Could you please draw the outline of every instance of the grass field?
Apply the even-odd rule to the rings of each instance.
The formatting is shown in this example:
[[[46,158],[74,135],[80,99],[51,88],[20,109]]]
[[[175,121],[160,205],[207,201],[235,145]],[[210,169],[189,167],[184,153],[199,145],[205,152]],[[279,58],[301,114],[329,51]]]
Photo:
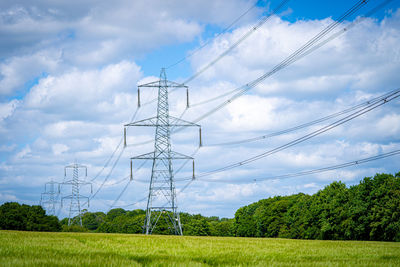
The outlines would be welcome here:
[[[400,266],[400,243],[348,241],[325,241],[245,238],[156,236],[116,234],[68,233],[23,232],[12,231],[0,231],[0,266],[50,266],[59,265],[92,266],[109,265],[118,266],[122,265],[139,266],[159,266],[163,265],[174,266]]]

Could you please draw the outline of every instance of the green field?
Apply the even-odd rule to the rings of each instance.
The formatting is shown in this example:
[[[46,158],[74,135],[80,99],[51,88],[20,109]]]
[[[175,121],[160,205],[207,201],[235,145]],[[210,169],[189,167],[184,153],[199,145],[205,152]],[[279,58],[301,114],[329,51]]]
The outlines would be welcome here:
[[[350,266],[400,266],[400,243],[349,241],[325,241],[303,240],[224,237],[188,237],[166,236],[153,236],[118,234],[68,233],[23,232],[12,231],[0,231],[0,266],[48,266],[55,265],[98,266],[103,265],[158,266],[162,265],[175,266]]]

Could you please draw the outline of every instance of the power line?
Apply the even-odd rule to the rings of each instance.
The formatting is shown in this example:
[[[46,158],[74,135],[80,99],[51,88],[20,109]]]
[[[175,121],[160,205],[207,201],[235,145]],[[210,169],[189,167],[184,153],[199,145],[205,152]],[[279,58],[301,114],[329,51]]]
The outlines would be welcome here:
[[[104,187],[108,187],[120,184],[121,183],[124,181],[129,179],[130,177],[130,175],[128,175],[121,179],[116,181],[113,183],[108,184],[104,184]],[[97,185],[101,185],[102,183],[102,182],[100,183],[96,182],[92,182]]]
[[[231,103],[232,101],[241,96],[246,92],[253,88],[267,78],[271,76],[280,70],[286,67],[321,47],[362,21],[364,19],[360,19],[351,23],[349,27],[343,29],[326,40],[312,47],[315,43],[319,41],[326,35],[333,30],[347,18],[352,15],[364,6],[370,0],[360,0],[336,20],[311,39],[305,44],[268,72],[256,79],[242,86],[207,100],[192,104],[190,107],[193,107],[205,104],[216,100],[232,94],[238,92],[230,98],[219,105],[200,116],[194,122],[196,123],[205,118],[211,115],[225,106]],[[371,15],[384,6],[394,0],[387,0],[368,12],[367,15]],[[152,101],[151,101],[144,104],[149,104],[157,100],[153,99]]]
[[[242,161],[232,164],[210,171],[205,172],[199,175],[196,175],[196,177],[201,177],[208,176],[212,174],[221,172],[241,166],[245,165],[265,157],[276,153],[300,143],[319,135],[323,133],[339,126],[368,112],[395,99],[400,96],[399,92],[396,92],[379,101],[369,105],[364,108],[353,113],[330,124],[294,140],[271,150],[265,152],[252,157]],[[175,180],[181,180],[180,178]],[[187,177],[183,179],[188,179]]]
[[[353,166],[370,162],[397,155],[400,155],[400,150],[396,150],[389,152],[362,159],[352,161],[336,165],[305,171],[300,172],[281,175],[265,177],[257,178],[253,178],[252,182],[262,181],[269,180],[277,180],[290,178],[297,177],[314,174],[326,172]],[[202,179],[186,179],[190,181],[176,194],[178,195],[188,188],[191,183],[195,181],[205,182],[222,183],[237,183],[242,181],[228,180],[224,180]],[[148,197],[145,197],[140,200],[132,204],[127,205],[123,206],[118,207],[127,207],[135,205],[145,200]],[[183,179],[179,180],[183,182]]]
[[[238,98],[248,91],[253,88],[267,78],[271,76],[280,70],[286,67],[321,47],[338,36],[354,26],[363,20],[354,21],[350,26],[340,31],[324,41],[321,41],[321,43],[317,44],[313,47],[313,45],[343,22],[346,18],[353,14],[369,1],[361,0],[348,10],[337,20],[332,23],[316,35],[305,44],[281,62],[274,67],[268,72],[256,79],[240,87],[228,92],[221,95],[208,100],[191,105],[192,107],[198,105],[204,104],[217,99],[231,94],[237,92],[237,93],[227,100],[210,110],[205,113],[193,121],[196,123],[207,117],[211,115],[225,106],[229,104],[234,100]],[[379,9],[393,0],[388,0],[371,10],[368,14],[371,15]]]
[[[323,44],[328,43],[325,41],[327,40],[323,41],[319,44],[318,44],[313,47],[312,46],[307,50],[305,50],[303,54],[299,54],[298,58],[294,59],[296,60],[310,53],[316,49],[320,47],[322,46],[321,43]],[[246,84],[246,88],[245,89],[249,90],[248,86],[252,86],[252,88],[254,87],[260,82],[264,79],[266,78],[266,77],[259,81],[258,81],[257,80],[261,78],[262,76],[261,77],[248,84]],[[379,8],[381,7],[391,1],[386,1],[386,2],[380,5]],[[348,27],[343,29],[343,32],[349,29],[350,27]],[[368,2],[369,1],[361,1],[360,0],[361,4]],[[288,61],[289,62],[291,62],[287,64],[290,64],[294,62],[293,60],[292,62]],[[341,31],[338,35],[336,32],[337,36],[342,33]],[[351,27],[355,25],[354,24],[350,24],[352,25]],[[257,83],[253,85],[254,82],[257,82]],[[355,11],[352,13],[351,13],[352,15]],[[228,103],[230,103],[229,100]],[[333,36],[329,37],[330,38]],[[315,48],[316,46],[317,48]]]
[[[119,200],[125,192],[128,187],[132,181],[131,179],[130,179],[123,189],[115,200],[112,205],[111,205],[109,210],[111,210]]]
[[[98,178],[108,165],[111,161],[117,151],[121,145],[123,140],[123,138],[121,138],[118,144],[114,150],[111,155],[108,159],[105,164],[102,168],[91,180],[91,182],[92,182]],[[137,107],[135,111],[130,120],[131,123],[136,117],[140,108],[141,107]]]
[[[223,52],[205,66],[184,81],[183,84],[186,84],[190,82],[196,78],[205,71],[215,64],[245,40],[253,33],[256,31],[263,25],[274,15],[283,7],[290,1],[288,0],[283,0],[278,4],[276,8],[272,10],[269,14],[264,17],[254,26],[247,32],[242,36],[227,49]]]
[[[113,206],[115,207],[119,207],[121,208],[133,206],[137,204],[146,200],[147,200],[148,197],[146,193],[146,196],[131,204],[118,206]]]
[[[122,180],[120,181],[127,180],[125,179],[130,178],[127,184],[126,185],[115,200],[114,201],[112,205],[111,205],[109,210],[112,209],[122,196],[125,192],[129,185],[133,180],[130,176],[130,175],[128,176]],[[135,172],[139,171],[144,165],[147,161],[146,159],[145,161],[143,161],[141,165],[135,170]]]
[[[102,188],[111,175],[118,162],[122,155],[124,151],[124,147],[123,147],[120,153],[114,163],[108,174],[103,181],[99,187],[94,194],[90,197],[88,201],[93,199],[99,192]],[[87,201],[85,204],[88,203]]]
[[[296,57],[297,55],[301,55],[302,52],[305,51],[303,56],[315,50],[315,48],[307,52],[306,49],[310,47],[312,48],[313,44],[318,41],[324,36],[331,31],[338,25],[344,21],[344,19],[353,14],[363,6],[368,1],[359,1],[350,9],[346,12],[337,20],[331,24],[312,39],[304,45],[280,64],[273,69],[270,73],[272,73],[271,75],[282,68],[285,64],[289,64],[295,61],[292,60],[297,60]],[[264,75],[249,84],[245,85],[249,88],[243,88],[247,90],[246,91],[250,89],[251,85],[253,87],[268,76]],[[371,14],[381,7],[391,1],[386,1],[376,8],[369,12]],[[144,143],[151,142],[150,139],[149,141],[134,145],[140,145]],[[226,103],[230,103],[229,99]],[[321,43],[318,47],[322,46]],[[354,27],[354,22],[353,25]]]
[[[308,127],[316,124],[345,114],[357,109],[375,102],[375,101],[380,100],[391,94],[400,90],[400,89],[396,89],[375,98],[373,98],[367,101],[356,105],[349,108],[336,113],[331,114],[327,116],[293,127],[283,130],[265,135],[255,137],[246,139],[228,142],[209,144],[206,143],[202,146],[224,146],[233,145],[251,142],[273,137],[285,134],[294,131]],[[150,139],[145,141],[132,144],[128,144],[127,147],[131,147],[144,145],[154,142]],[[180,129],[174,127],[170,134],[175,134]]]
[[[122,137],[120,141],[114,150],[111,155],[108,159],[105,164],[102,168],[96,175],[97,176],[93,176],[95,177],[91,179],[91,183],[92,182],[98,178],[102,173],[111,161],[117,151],[121,145],[123,140],[123,139]]]
[[[400,92],[400,89],[396,89],[382,95],[369,100],[346,109],[329,115],[309,122],[293,127],[283,130],[264,135],[259,136],[245,139],[227,142],[218,143],[210,144],[205,143],[203,146],[209,146],[207,147],[216,146],[224,146],[235,145],[252,142],[262,140],[273,137],[285,134],[301,129],[317,124],[348,113],[355,110],[359,109],[363,107],[380,101],[390,95],[394,93]]]
[[[265,177],[257,178],[251,180],[255,182],[257,181],[270,180],[276,180],[297,177],[307,175],[315,174],[344,168],[357,165],[362,164],[381,159],[393,156],[400,154],[400,150],[396,150],[381,154],[366,158],[356,160],[336,165],[305,171],[300,172],[281,175]],[[229,180],[231,181],[225,180],[202,179],[197,179],[195,180],[205,182],[228,183],[236,183],[239,181]]]
[[[243,13],[231,23],[224,29],[216,35],[213,38],[209,39],[200,46],[195,49],[179,60],[165,68],[166,70],[171,68],[179,64],[187,59],[191,57],[198,52],[203,48],[208,45],[211,41],[216,39],[220,36],[228,31],[239,21],[252,10],[257,6],[258,1],[257,1]]]
[[[194,74],[185,80],[182,84],[183,85],[193,80],[197,77],[202,73],[215,64],[246,39],[254,32],[257,30],[264,24],[283,7],[291,0],[283,0],[283,1],[279,3],[275,9],[267,15],[260,19],[258,23],[242,36],[226,50],[205,66]],[[158,100],[155,98],[150,101],[143,103],[142,106],[147,105],[153,103]],[[174,65],[178,64],[184,60],[185,58],[177,62],[177,63],[170,66],[171,67]],[[175,91],[176,90],[171,90],[171,93]],[[222,33],[218,35],[218,36],[222,34]]]

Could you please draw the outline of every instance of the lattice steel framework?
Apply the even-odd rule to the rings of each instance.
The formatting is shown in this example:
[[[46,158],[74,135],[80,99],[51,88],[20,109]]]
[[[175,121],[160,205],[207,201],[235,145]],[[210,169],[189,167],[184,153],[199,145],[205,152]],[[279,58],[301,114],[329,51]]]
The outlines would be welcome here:
[[[193,160],[193,158],[171,150],[171,145],[170,136],[172,127],[186,127],[193,126],[198,127],[201,134],[201,126],[169,115],[168,92],[169,88],[186,88],[187,96],[187,106],[189,105],[188,96],[188,87],[184,85],[168,81],[166,77],[165,69],[161,69],[160,80],[138,86],[138,106],[140,106],[140,88],[150,87],[154,87],[158,88],[158,95],[157,116],[127,124],[124,129],[124,143],[126,146],[126,127],[133,126],[151,126],[155,127],[155,138],[154,151],[131,158],[131,178],[132,176],[132,161],[137,159],[142,160],[152,160],[152,169],[147,203],[146,214],[143,233],[147,234],[151,234],[156,227],[161,216],[164,216],[170,227],[171,233],[178,235],[182,235],[182,229],[179,216],[176,197],[176,192],[174,180],[173,165],[173,160]],[[193,162],[193,178],[194,176],[194,160]]]
[[[56,186],[58,186],[58,183],[52,180],[49,182],[45,183],[45,189],[43,193],[41,193],[40,205],[45,209],[48,215],[56,215],[56,211],[55,213],[56,208],[57,200],[59,193],[60,192],[56,191]]]
[[[84,169],[85,173],[85,179],[87,179],[87,167],[76,163],[64,167],[64,181],[67,176],[67,170],[72,168],[72,179],[64,182],[63,181],[62,185],[71,185],[72,192],[71,195],[66,196],[61,198],[61,206],[63,206],[64,199],[70,199],[69,213],[68,220],[68,225],[78,224],[78,225],[82,226],[82,217],[80,199],[87,199],[87,204],[89,207],[89,197],[80,195],[80,188],[85,185],[90,185],[92,194],[92,184],[84,180],[80,180],[80,169]]]

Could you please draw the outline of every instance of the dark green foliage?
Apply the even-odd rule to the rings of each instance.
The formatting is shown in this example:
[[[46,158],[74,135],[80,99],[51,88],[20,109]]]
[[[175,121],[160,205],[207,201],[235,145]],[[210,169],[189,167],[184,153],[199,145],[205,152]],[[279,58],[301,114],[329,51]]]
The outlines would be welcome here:
[[[61,226],[57,217],[53,216],[46,216],[44,209],[40,206],[31,206],[14,202],[8,202],[0,206],[0,229],[9,230],[15,230],[38,231],[61,231]]]
[[[234,220],[232,219],[228,219],[224,218],[222,219],[217,221],[213,221],[209,222],[210,235],[213,236],[234,236],[233,224]]]
[[[105,213],[101,212],[96,212],[92,213],[88,212],[85,212],[82,216],[82,225],[85,227],[89,230],[95,230],[105,221],[106,215]]]
[[[200,215],[196,215],[192,217],[192,218],[189,222],[184,225],[184,235],[199,236],[206,236],[210,235],[210,228],[208,223],[206,219]]]
[[[389,174],[378,174],[372,178],[366,177],[357,185],[347,188],[342,182],[334,182],[312,196],[301,194],[283,197],[279,196],[265,199],[241,208],[236,212],[233,227],[235,236],[270,237],[277,237],[311,239],[352,240],[367,240],[400,241],[400,172],[394,176]]]
[[[68,225],[68,218],[63,218],[60,222],[60,223],[63,227],[63,225]]]
[[[255,212],[259,205],[259,203],[253,203],[251,205],[239,208],[236,212],[235,214],[234,223],[234,231],[236,235],[236,236],[249,237],[256,236],[256,222],[254,216],[253,216]]]
[[[141,210],[126,211],[120,208],[116,209],[112,209],[106,214],[100,212],[94,213],[85,213],[86,217],[91,218],[92,223],[91,225],[93,226],[91,230],[98,232],[111,233],[142,233],[142,226],[143,226],[145,211]]]
[[[253,216],[256,224],[256,231],[255,236],[260,237],[288,236],[288,229],[285,223],[285,215],[289,208],[296,202],[300,195],[294,195],[292,196],[284,197],[280,197],[280,196],[260,201],[260,205],[256,209]]]
[[[106,221],[112,221],[117,217],[123,215],[127,214],[125,213],[127,212],[123,209],[121,208],[117,208],[115,209],[111,209],[107,214],[105,218]]]

